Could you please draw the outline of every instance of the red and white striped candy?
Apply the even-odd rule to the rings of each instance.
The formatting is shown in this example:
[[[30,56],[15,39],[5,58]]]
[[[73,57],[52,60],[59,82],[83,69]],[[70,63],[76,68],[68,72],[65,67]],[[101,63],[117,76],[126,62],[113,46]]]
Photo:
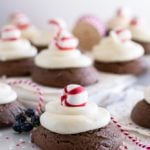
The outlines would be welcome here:
[[[125,42],[131,40],[132,36],[130,31],[126,29],[117,28],[119,29],[115,29],[114,31],[118,37],[122,42]]]
[[[5,41],[11,41],[18,40],[20,38],[21,34],[20,30],[16,28],[16,27],[12,25],[7,25],[9,26],[6,26],[2,29],[1,34],[1,39]]]
[[[66,27],[66,22],[65,24],[64,20],[57,18],[53,18],[48,21],[49,25],[58,27],[60,29],[65,29]]]
[[[76,49],[76,48],[78,44],[78,40],[74,37],[69,32],[65,30],[61,30],[58,34],[56,38],[56,43],[55,43],[57,48],[60,50],[71,50]]]
[[[131,20],[130,25],[135,26],[141,25],[143,21],[142,19],[135,17]]]
[[[61,103],[63,106],[74,107],[82,107],[86,105],[88,97],[88,94],[84,87],[81,86],[76,84],[71,84],[67,86],[66,86],[63,91],[63,95],[61,97]]]
[[[30,20],[29,19],[25,14],[20,12],[17,12],[13,14],[12,17],[13,22],[20,30],[21,28],[21,30],[26,28],[30,26],[31,24]]]

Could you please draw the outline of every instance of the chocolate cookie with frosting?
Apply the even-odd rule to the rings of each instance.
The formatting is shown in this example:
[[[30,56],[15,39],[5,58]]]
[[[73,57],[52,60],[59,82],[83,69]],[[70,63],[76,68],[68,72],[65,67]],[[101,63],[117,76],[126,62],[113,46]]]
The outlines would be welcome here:
[[[15,116],[20,113],[24,110],[24,108],[17,100],[17,96],[16,92],[11,89],[11,87],[3,83],[0,83],[0,128],[8,127],[12,126],[15,122]]]
[[[78,40],[74,37],[67,31],[65,30],[61,30],[55,39],[50,45],[49,49],[45,50],[44,50],[38,54],[35,58],[35,66],[32,73],[32,80],[42,85],[54,87],[63,87],[68,84],[73,83],[80,84],[85,86],[93,84],[97,82],[98,82],[98,74],[96,70],[92,67],[92,60],[88,57],[80,52],[77,48],[78,42]]]
[[[21,31],[14,26],[10,25],[3,27],[1,32],[0,49],[0,76],[6,75],[7,76],[20,76],[29,75],[32,69],[33,65],[33,58],[37,53],[37,51],[35,47],[31,46],[30,42],[28,40],[24,39],[21,38]]]
[[[107,150],[105,149],[113,150],[117,150],[123,145],[123,140],[120,131],[111,123],[110,118],[110,114],[106,109],[99,107],[94,103],[92,101],[88,101],[88,94],[86,90],[82,86],[73,84],[66,86],[63,90],[62,95],[60,99],[51,102],[46,105],[46,111],[42,114],[40,118],[41,126],[32,132],[32,136],[31,138],[33,143],[34,143],[38,146],[43,150],[53,149],[54,150],[81,150],[85,149],[94,150]]]
[[[101,71],[112,73],[121,74],[131,74],[136,75],[144,73],[146,70],[147,69],[145,61],[142,59],[143,53],[144,55],[144,50],[142,46],[132,41],[131,40],[131,34],[129,30],[120,28],[117,28],[109,33],[109,36],[104,38],[98,45],[94,47],[93,52],[95,60],[94,64],[97,69]]]
[[[131,31],[132,35],[132,40],[136,42],[137,43],[138,43],[143,46],[144,50],[145,50],[145,54],[150,54],[150,29],[149,31],[150,27],[146,22],[147,21],[142,20],[144,19],[136,18],[136,17],[132,19],[130,23],[129,30]]]

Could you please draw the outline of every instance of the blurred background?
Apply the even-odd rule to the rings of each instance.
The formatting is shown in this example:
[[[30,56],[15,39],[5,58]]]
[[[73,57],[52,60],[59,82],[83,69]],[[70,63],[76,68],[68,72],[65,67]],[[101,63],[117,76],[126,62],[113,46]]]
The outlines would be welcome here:
[[[70,26],[74,23],[78,16],[89,13],[90,14],[95,14],[97,15],[104,20],[106,20],[114,14],[114,12],[118,7],[123,6],[130,8],[132,13],[136,15],[138,15],[147,19],[150,20],[150,15],[149,11],[150,7],[150,1],[148,0],[112,0],[114,1],[108,0],[0,0],[0,25],[4,24],[6,21],[8,15],[12,12],[16,10],[19,10],[25,13],[30,16],[34,23],[35,23],[40,26],[45,26],[47,20],[52,17],[61,17],[65,19]]]

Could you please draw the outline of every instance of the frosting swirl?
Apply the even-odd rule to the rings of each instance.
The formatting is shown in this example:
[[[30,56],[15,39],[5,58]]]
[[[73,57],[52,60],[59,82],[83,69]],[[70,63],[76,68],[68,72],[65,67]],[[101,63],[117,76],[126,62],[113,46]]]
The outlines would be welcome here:
[[[129,30],[131,31],[133,39],[134,40],[145,42],[150,42],[150,30],[149,30],[150,28],[142,19],[138,18],[133,18],[130,23]]]
[[[123,8],[119,8],[116,13],[116,14],[113,18],[109,20],[107,24],[109,29],[115,29],[117,27],[125,28],[128,27],[129,23],[130,23],[130,19],[129,12],[127,9]]]
[[[49,26],[49,30],[45,31],[38,32],[40,33],[38,35],[33,38],[32,38],[31,42],[32,40],[32,43],[38,46],[42,46],[49,45],[49,44],[57,34],[58,34],[59,30],[64,29],[66,28],[66,24],[65,21],[59,18],[53,18],[48,21]]]
[[[92,63],[91,59],[84,55],[77,49],[76,49],[78,42],[78,40],[71,35],[71,34],[66,31],[62,30],[59,34],[55,41],[52,42],[49,48],[49,49],[44,50],[37,55],[35,59],[35,64],[40,67],[50,69],[67,68],[87,67],[91,65]]]
[[[2,30],[0,44],[0,61],[14,60],[19,59],[25,58],[32,57],[36,55],[37,51],[34,47],[32,47],[29,41],[20,38],[20,31],[16,28],[13,26],[5,26]]]
[[[16,92],[11,89],[11,87],[3,83],[0,83],[0,104],[4,104],[12,102],[16,100],[17,96]]]
[[[98,45],[94,47],[93,52],[94,56],[97,61],[110,62],[121,62],[134,60],[139,58],[144,55],[144,51],[143,47],[136,43],[131,41],[131,34],[128,30],[124,29],[117,29],[113,31],[111,31],[109,36],[103,39],[102,40]]]
[[[109,112],[105,109],[97,106],[96,104],[92,102],[88,102],[88,100],[85,101],[86,105],[78,106],[75,105],[77,104],[81,104],[83,99],[88,96],[85,93],[87,92],[84,89],[81,93],[81,91],[76,90],[76,92],[70,93],[69,97],[67,98],[71,99],[75,106],[68,106],[64,105],[63,106],[61,102],[56,100],[56,101],[49,102],[46,106],[46,110],[41,116],[40,121],[42,126],[51,131],[56,133],[63,134],[75,134],[92,130],[96,129],[101,128],[108,125],[110,121],[110,116]],[[77,88],[82,87],[78,85],[70,85],[66,87],[68,87],[69,90],[70,86],[72,88],[70,91],[74,90]],[[83,98],[81,101],[81,97]]]

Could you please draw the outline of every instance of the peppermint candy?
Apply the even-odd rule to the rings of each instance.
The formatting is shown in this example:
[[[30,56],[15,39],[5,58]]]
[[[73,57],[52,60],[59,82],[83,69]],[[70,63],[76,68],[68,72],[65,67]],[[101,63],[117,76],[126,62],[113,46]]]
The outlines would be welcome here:
[[[87,104],[88,94],[84,87],[81,86],[76,84],[71,84],[67,86],[63,89],[63,95],[61,97],[61,105],[69,107],[83,107]]]
[[[60,50],[72,50],[76,49],[76,48],[78,44],[78,40],[74,37],[73,36],[73,35],[69,33],[69,32],[65,30],[61,30],[58,34],[56,38],[55,37],[56,42],[55,43],[56,47]]]
[[[18,28],[22,30],[28,28],[31,24],[31,23],[29,19],[25,14],[20,12],[17,12],[13,14],[12,17],[13,22]]]
[[[65,24],[64,20],[57,18],[52,18],[54,19],[50,19],[48,22],[50,26],[55,26],[59,28],[60,29],[65,29],[66,27],[66,22]]]
[[[2,29],[1,34],[1,39],[4,41],[14,41],[19,39],[21,35],[21,34],[20,30],[15,27],[16,26],[9,25],[7,26],[6,26]]]
[[[131,40],[132,36],[130,31],[126,29],[118,28],[116,29],[112,31],[111,31],[110,35],[115,39],[118,40],[119,39],[122,43],[123,41],[123,43],[128,41]]]
[[[135,17],[131,20],[130,25],[135,26],[141,25],[143,21],[142,19]]]

